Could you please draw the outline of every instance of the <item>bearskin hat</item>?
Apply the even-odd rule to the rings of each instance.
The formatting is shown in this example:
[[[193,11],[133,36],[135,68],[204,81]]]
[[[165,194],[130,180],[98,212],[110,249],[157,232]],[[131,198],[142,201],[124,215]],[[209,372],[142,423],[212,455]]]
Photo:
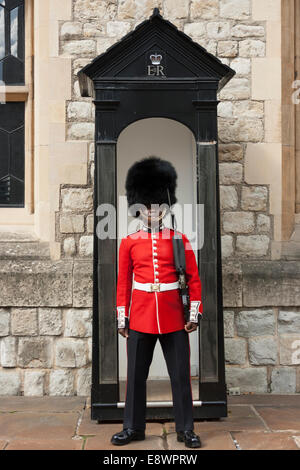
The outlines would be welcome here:
[[[126,194],[129,207],[140,204],[148,207],[152,204],[165,204],[169,206],[169,202],[167,188],[169,191],[171,206],[177,202],[177,199],[175,194],[177,185],[177,174],[175,168],[171,163],[156,156],[150,156],[136,162],[129,168],[125,182]],[[136,218],[140,215],[137,205],[130,213]]]

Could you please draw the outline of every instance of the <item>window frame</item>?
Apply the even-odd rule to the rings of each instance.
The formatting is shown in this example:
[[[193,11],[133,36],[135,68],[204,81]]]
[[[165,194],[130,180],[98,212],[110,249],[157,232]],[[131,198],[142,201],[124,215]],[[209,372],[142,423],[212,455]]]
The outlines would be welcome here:
[[[33,218],[28,216],[34,213],[34,85],[33,81],[34,67],[34,0],[24,0],[24,46],[25,50],[24,71],[24,85],[0,85],[0,93],[1,101],[6,102],[11,102],[20,101],[25,102],[24,129],[24,207],[19,207],[10,206],[4,207],[0,207],[0,225],[8,225],[33,224]]]

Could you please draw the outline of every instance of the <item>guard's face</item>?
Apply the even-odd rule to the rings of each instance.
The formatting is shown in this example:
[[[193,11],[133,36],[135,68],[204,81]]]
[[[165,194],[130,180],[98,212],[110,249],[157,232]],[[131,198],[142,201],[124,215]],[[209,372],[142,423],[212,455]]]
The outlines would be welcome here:
[[[142,220],[149,226],[153,226],[157,225],[161,221],[164,216],[166,212],[166,210],[164,207],[163,209],[156,204],[147,207],[143,207],[140,212]]]

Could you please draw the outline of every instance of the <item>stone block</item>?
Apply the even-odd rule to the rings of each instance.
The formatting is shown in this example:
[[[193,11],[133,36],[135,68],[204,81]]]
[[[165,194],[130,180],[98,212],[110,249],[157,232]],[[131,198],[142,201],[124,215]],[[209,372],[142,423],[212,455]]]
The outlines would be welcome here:
[[[225,375],[227,388],[236,387],[240,388],[241,393],[267,393],[268,389],[267,378],[267,367],[246,368],[242,368],[235,366],[226,366],[225,371]]]
[[[266,187],[256,186],[248,186],[242,188],[241,205],[242,209],[248,211],[254,210],[255,211],[259,211],[259,210],[263,211],[267,209],[267,200],[268,192]]]
[[[258,40],[251,39],[247,39],[239,42],[239,53],[240,57],[264,57],[265,55],[265,42]]]
[[[218,43],[218,47],[217,52],[219,57],[228,57],[233,58],[231,57],[236,57],[238,53],[238,44],[236,41],[232,41],[226,40],[228,41],[219,41]]]
[[[271,224],[270,217],[264,214],[258,214],[257,219],[257,230],[260,232],[269,232],[271,227]]]
[[[241,266],[239,262],[231,261],[233,262],[225,261],[227,262],[222,264],[222,276],[223,298],[223,303],[224,307],[242,307],[242,275]]]
[[[91,215],[88,215],[86,221],[87,219],[87,232],[89,233],[93,233],[94,229],[94,218],[93,214],[89,214]]]
[[[92,261],[74,261],[74,269],[73,292],[73,307],[92,307],[93,291],[93,265]]]
[[[237,192],[234,186],[220,186],[220,204],[221,210],[229,210],[236,209],[238,204],[238,199]]]
[[[91,391],[91,367],[86,367],[88,368],[82,368],[77,371],[77,396],[89,396]]]
[[[27,309],[29,308],[11,308],[11,330],[13,335],[29,336],[33,336],[38,334],[37,313],[37,309],[35,308]]]
[[[299,261],[289,261],[277,260],[271,261],[267,260],[261,261],[244,261],[242,265],[243,279],[243,302],[244,306],[252,307],[269,306],[284,306],[291,307],[300,305],[300,290]]]
[[[193,39],[202,37],[206,35],[206,27],[204,22],[196,22],[192,23],[186,23],[184,26],[184,33],[191,37]]]
[[[300,365],[300,334],[289,334],[287,335],[279,335],[279,341],[280,363],[282,365]]]
[[[20,367],[31,368],[48,368],[52,367],[53,362],[52,351],[53,338],[20,338],[18,348],[18,364]]]
[[[63,248],[64,252],[67,257],[72,257],[76,252],[76,243],[74,238],[70,237],[67,238],[63,240]]]
[[[296,369],[291,367],[273,367],[271,374],[271,383],[270,385],[271,393],[285,394],[286,393],[296,393]]]
[[[207,33],[208,37],[219,40],[222,39],[226,39],[230,37],[230,22],[226,22],[222,21],[224,22],[209,22],[207,25]]]
[[[55,345],[55,365],[59,367],[81,367],[87,364],[87,351],[86,342],[80,339],[62,338],[56,340]]]
[[[255,365],[261,365],[276,364],[277,360],[277,342],[275,336],[258,336],[253,338],[249,338],[249,360],[250,364]]]
[[[249,0],[239,0],[238,2],[235,0],[220,0],[219,4],[220,6],[220,16],[226,18],[241,20],[245,19],[250,18],[251,10],[251,5]]]
[[[270,238],[265,235],[238,235],[236,242],[236,249],[238,254],[247,257],[257,257],[266,256],[268,252],[270,242]]]
[[[60,218],[60,232],[63,233],[83,233],[84,231],[84,216],[82,215],[62,215]]]
[[[221,252],[222,258],[226,258],[232,255],[233,253],[233,237],[230,235],[224,235],[222,236],[221,237]]]
[[[82,38],[79,40],[72,40],[64,43],[62,49],[62,56],[66,57],[67,56],[75,57],[80,56],[92,56],[90,55],[96,52],[96,43],[94,40],[88,39],[82,39]]]
[[[2,367],[16,367],[17,363],[17,353],[16,338],[8,336],[0,340],[0,363]]]
[[[220,144],[218,147],[219,160],[222,161],[229,161],[227,162],[234,161],[239,161],[243,159],[243,149],[242,145],[238,144]]]
[[[72,123],[68,125],[67,132],[67,136],[68,140],[92,140],[94,137],[94,123],[84,122],[75,122],[77,123]]]
[[[238,233],[248,233],[253,231],[255,226],[253,213],[244,212],[240,211],[234,212],[225,212],[223,215],[223,227],[225,232]]]
[[[24,396],[40,397],[44,395],[44,386],[45,372],[43,371],[32,371],[26,370],[24,376]]]
[[[223,313],[224,317],[224,337],[234,337],[234,311],[225,310]]]
[[[244,339],[230,338],[225,338],[224,344],[225,350],[225,361],[230,364],[238,364],[242,365],[245,364],[246,360],[246,342]]]
[[[62,38],[67,39],[72,38],[76,36],[81,35],[82,31],[82,23],[78,22],[66,22],[62,24],[62,25],[60,34]]]
[[[20,391],[21,380],[20,379],[20,374],[18,371],[10,370],[0,370],[0,395],[4,396],[8,396],[19,395]]]
[[[225,162],[219,164],[220,184],[237,184],[242,182],[243,170],[243,166],[239,163],[230,163]]]
[[[288,333],[295,334],[300,334],[300,313],[299,311],[295,311],[279,310],[278,321],[278,330],[279,334],[284,334]]]
[[[205,2],[202,0],[192,0],[190,8],[191,10],[191,18],[194,19],[214,19],[218,17],[219,11],[219,0],[206,0]]]
[[[265,34],[265,30],[263,26],[254,25],[248,24],[235,24],[237,25],[233,26],[231,31],[232,37],[242,38],[245,37],[263,37]]]
[[[236,329],[238,336],[246,337],[266,335],[275,335],[275,324],[276,326],[275,316],[273,310],[255,310],[241,311],[236,314],[235,321]]]
[[[62,314],[61,309],[45,308],[39,308],[39,335],[58,335],[62,334]]]
[[[93,194],[91,188],[65,188],[61,190],[62,202],[62,207],[63,211],[91,211],[93,208]]]
[[[262,142],[264,135],[264,130],[262,120],[258,119],[242,118],[228,119],[223,118],[219,118],[218,122],[219,126],[219,136],[220,140],[224,143],[233,141],[248,142]],[[230,90],[226,90],[226,97],[221,97],[221,99],[230,99],[234,100],[243,98],[235,97],[233,93],[232,95]],[[247,99],[250,97],[245,95],[243,99]],[[220,93],[225,92],[226,87]]]
[[[66,315],[64,336],[69,337],[90,337],[92,334],[92,309],[70,309],[66,311]]]
[[[10,329],[10,313],[8,309],[0,309],[0,337],[9,335]]]
[[[74,394],[74,380],[73,371],[67,370],[68,369],[60,370],[62,369],[58,369],[50,371],[49,382],[49,396],[69,396]]]
[[[91,257],[93,254],[93,236],[83,236],[80,238],[79,247],[79,252],[80,256],[87,256]]]
[[[252,59],[236,57],[238,58],[235,58],[231,61],[230,66],[234,71],[235,69],[236,74],[239,75],[243,76],[244,75],[249,75],[251,71],[251,60]]]
[[[41,306],[46,307],[69,306],[72,302],[72,262],[68,261],[40,261],[36,260],[32,261],[14,261],[2,260],[0,267],[0,304],[4,306],[12,306],[19,307],[26,306],[30,307]]]

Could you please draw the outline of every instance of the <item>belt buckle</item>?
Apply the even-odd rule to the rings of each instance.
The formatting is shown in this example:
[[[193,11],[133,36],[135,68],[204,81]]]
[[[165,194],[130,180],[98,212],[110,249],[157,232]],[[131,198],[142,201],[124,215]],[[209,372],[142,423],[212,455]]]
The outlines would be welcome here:
[[[160,283],[152,283],[150,287],[151,292],[156,291],[160,291]]]

